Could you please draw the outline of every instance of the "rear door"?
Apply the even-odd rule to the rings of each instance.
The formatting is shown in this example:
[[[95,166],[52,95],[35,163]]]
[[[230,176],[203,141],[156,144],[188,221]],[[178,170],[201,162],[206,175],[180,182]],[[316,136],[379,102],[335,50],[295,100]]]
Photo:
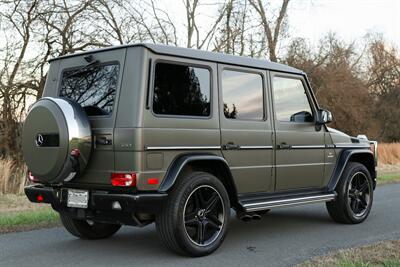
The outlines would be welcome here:
[[[315,125],[316,115],[316,107],[313,102],[306,82],[302,76],[278,73],[271,72],[271,79],[274,109],[276,136],[276,191],[282,191],[296,189],[321,188],[323,185],[325,164],[324,159],[325,148],[324,129],[316,129]]]
[[[221,142],[223,150],[223,154],[229,165],[239,194],[248,193],[273,191],[274,185],[272,172],[273,168],[272,125],[271,119],[267,110],[268,97],[265,88],[267,78],[265,71],[219,64],[219,103],[220,109],[219,113],[221,129]]]
[[[84,175],[78,179],[70,182],[105,184],[110,184],[110,175],[114,170],[114,142],[113,138],[119,91],[123,72],[126,49],[117,49],[92,54],[65,58],[60,61],[58,88],[55,91],[57,96],[69,98],[74,100],[83,106],[89,118],[92,128],[92,132],[94,140],[94,148],[87,168]],[[90,67],[82,68],[83,66],[91,64]],[[47,92],[52,90],[47,90],[44,95],[50,96]]]

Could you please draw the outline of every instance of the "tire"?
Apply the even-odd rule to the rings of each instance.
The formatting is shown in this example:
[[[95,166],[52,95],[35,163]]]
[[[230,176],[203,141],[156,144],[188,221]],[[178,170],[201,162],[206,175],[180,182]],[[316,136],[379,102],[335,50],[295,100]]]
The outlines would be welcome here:
[[[115,224],[110,224],[95,222],[88,223],[87,221],[74,219],[69,216],[69,215],[64,213],[60,213],[60,218],[63,225],[68,232],[77,237],[83,239],[104,239],[110,237],[116,233],[121,227],[121,225]]]
[[[83,174],[91,157],[93,146],[93,142],[91,126],[89,119],[83,108],[77,102],[65,98],[49,97],[45,97],[36,102],[30,109],[23,126],[22,137],[22,146],[24,159],[29,170],[40,182],[47,184],[56,184],[76,178]]]
[[[335,222],[349,224],[357,224],[363,222],[368,216],[372,207],[373,197],[373,185],[370,173],[364,165],[356,162],[349,162],[342,175],[336,188],[337,197],[336,200],[326,203],[327,209],[331,217]]]
[[[208,173],[200,172],[196,172],[180,178],[176,183],[170,192],[169,196],[160,213],[156,217],[156,226],[158,234],[165,246],[176,253],[194,257],[205,256],[215,251],[222,243],[226,235],[229,223],[230,213],[230,206],[229,197],[223,184],[214,176]]]

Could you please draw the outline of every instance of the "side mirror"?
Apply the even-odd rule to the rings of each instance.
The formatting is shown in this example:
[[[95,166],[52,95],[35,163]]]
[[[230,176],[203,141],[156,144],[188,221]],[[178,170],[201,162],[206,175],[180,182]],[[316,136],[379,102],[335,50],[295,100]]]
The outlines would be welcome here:
[[[318,117],[317,124],[325,124],[329,123],[333,121],[333,116],[331,112],[327,110],[324,109],[320,109],[318,113]]]

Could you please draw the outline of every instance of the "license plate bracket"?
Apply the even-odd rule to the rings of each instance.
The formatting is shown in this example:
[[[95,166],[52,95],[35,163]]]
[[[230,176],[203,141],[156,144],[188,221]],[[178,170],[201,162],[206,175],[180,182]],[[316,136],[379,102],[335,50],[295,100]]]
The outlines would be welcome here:
[[[69,189],[68,188],[67,207],[76,208],[82,208],[86,209],[88,206],[89,197],[89,193],[87,190]]]

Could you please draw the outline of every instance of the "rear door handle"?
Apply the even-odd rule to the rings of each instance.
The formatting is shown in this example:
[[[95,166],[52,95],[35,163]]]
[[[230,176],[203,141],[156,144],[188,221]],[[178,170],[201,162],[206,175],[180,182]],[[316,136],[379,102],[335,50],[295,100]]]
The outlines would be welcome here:
[[[112,140],[103,135],[104,136],[99,135],[101,136],[96,136],[96,144],[99,145],[112,145]]]
[[[234,143],[230,142],[224,145],[224,147],[225,150],[235,150],[240,149],[240,145],[235,145]]]
[[[290,149],[291,147],[292,146],[285,143],[282,143],[277,146],[279,150],[280,149]]]

